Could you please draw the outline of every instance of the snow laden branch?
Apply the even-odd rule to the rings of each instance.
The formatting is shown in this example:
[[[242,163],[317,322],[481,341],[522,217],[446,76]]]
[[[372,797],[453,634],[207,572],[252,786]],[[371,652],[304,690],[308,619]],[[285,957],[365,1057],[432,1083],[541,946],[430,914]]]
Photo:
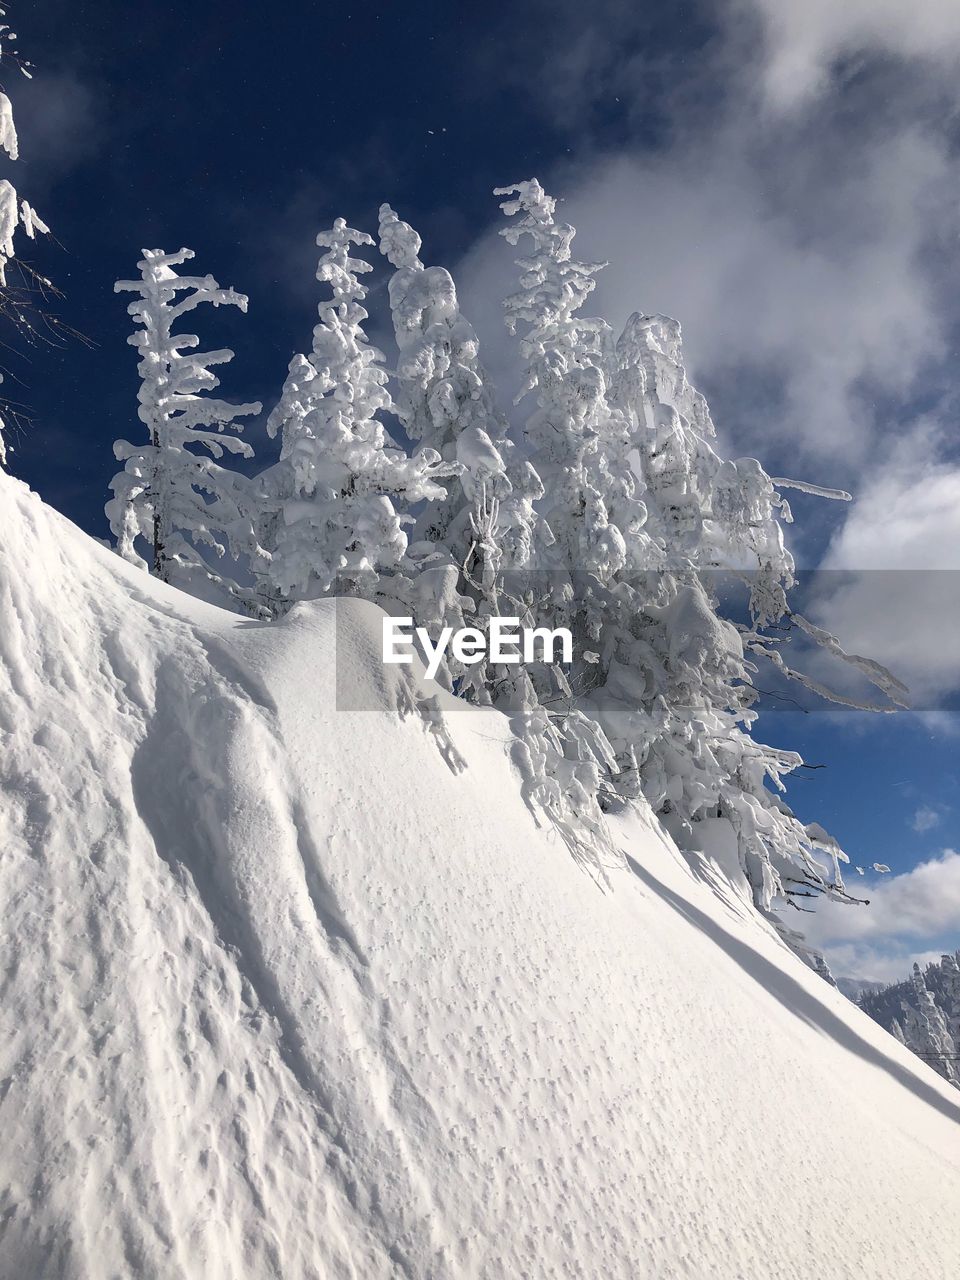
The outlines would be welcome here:
[[[885,714],[909,707],[909,689],[885,667],[874,660],[846,652],[836,637],[814,624],[797,612],[788,608],[784,598],[774,620],[778,622],[785,618],[819,647],[843,663],[857,670],[871,684],[887,696],[890,702],[884,704],[870,702],[840,693],[805,673],[787,664],[778,649],[783,637],[764,634],[756,628],[742,631],[743,644],[750,652],[767,660],[780,674],[828,702],[867,712]]]
[[[38,323],[31,318],[29,308],[34,294],[55,292],[51,282],[40,276],[18,258],[17,243],[20,232],[32,241],[39,234],[49,234],[49,229],[28,202],[21,197],[11,181],[4,176],[0,181],[0,318],[12,324],[17,332],[31,342],[47,331],[52,335],[55,331],[51,318],[41,314]],[[0,79],[0,151],[11,161],[19,160],[19,142],[12,105],[4,81]],[[16,35],[5,20],[7,11],[0,7],[0,78],[9,65],[30,79],[29,66],[16,51]],[[0,466],[5,464],[7,451],[4,438],[5,418],[18,416],[10,404],[0,401]],[[5,379],[0,371],[0,384]],[[14,270],[19,277],[13,280]]]
[[[21,227],[27,238],[34,239],[37,233],[49,234],[49,229],[26,200],[20,197],[14,187],[6,178],[0,181],[0,299],[5,310],[7,304],[6,291],[9,287],[7,277],[8,269],[16,254],[14,239],[17,229]],[[0,149],[12,161],[19,160],[19,141],[15,124],[12,104],[4,84],[0,83]],[[15,47],[16,35],[5,20],[6,10],[0,7],[0,76],[5,64],[13,66],[23,75],[30,79],[28,65],[18,54]]]
[[[793,480],[782,477],[772,477],[772,484],[779,489],[786,488],[796,490],[811,495],[826,499],[847,502],[852,502],[852,495],[846,491],[817,485],[802,481]]]
[[[234,306],[245,313],[248,298],[232,289],[221,288],[212,276],[179,275],[175,269],[195,257],[191,250],[184,248],[175,253],[144,249],[139,279],[117,281],[114,291],[138,295],[127,307],[138,328],[127,340],[139,353],[139,417],[148,434],[146,443],[116,442],[113,452],[125,465],[110,484],[115,496],[105,507],[121,556],[146,569],[148,563],[138,548],[144,544],[151,571],[160,579],[184,585],[214,578],[236,594],[237,585],[215,574],[197,548],[206,546],[220,559],[227,551],[256,558],[262,555],[251,519],[244,477],[218,463],[225,453],[252,458],[252,448],[232,433],[242,429],[236,419],[261,413],[260,403],[233,403],[210,394],[221,384],[212,369],[233,359],[232,350],[200,351],[197,335],[173,332],[176,321],[202,304]]]

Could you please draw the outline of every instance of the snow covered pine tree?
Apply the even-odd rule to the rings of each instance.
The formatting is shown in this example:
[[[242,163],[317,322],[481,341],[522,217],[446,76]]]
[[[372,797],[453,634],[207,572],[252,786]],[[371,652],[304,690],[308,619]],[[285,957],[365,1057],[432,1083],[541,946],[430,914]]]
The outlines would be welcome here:
[[[716,432],[704,398],[689,385],[682,363],[679,325],[668,317],[633,314],[616,344],[611,404],[620,420],[613,437],[626,436],[644,485],[645,535],[630,561],[649,570],[618,582],[619,601],[628,605],[611,626],[600,664],[601,680],[587,701],[614,740],[619,754],[625,749],[639,760],[643,793],[682,846],[698,843],[697,823],[718,816],[727,819],[736,834],[740,862],[759,908],[768,912],[774,897],[787,894],[792,879],[801,879],[820,890],[844,895],[836,844],[818,828],[803,826],[781,800],[782,775],[803,764],[799,755],[763,746],[747,732],[756,719],[751,665],[744,650],[754,636],[721,615],[711,578],[717,570],[734,570],[751,588],[754,627],[782,618],[793,567],[775,514],[787,508],[756,459],[723,463],[711,445]],[[828,855],[825,873],[813,849]]]
[[[507,710],[519,742],[517,753],[527,792],[540,800],[580,859],[596,866],[611,855],[598,802],[604,779],[617,769],[614,752],[599,723],[577,706],[576,686],[593,678],[592,666],[608,582],[625,562],[625,542],[601,494],[599,426],[607,415],[602,351],[608,330],[604,322],[576,315],[595,286],[595,273],[604,264],[584,264],[571,259],[572,227],[553,221],[555,203],[535,179],[495,192],[510,197],[501,206],[506,214],[523,216],[500,233],[515,246],[524,235],[532,241],[531,255],[518,260],[521,287],[505,301],[507,329],[519,338],[526,373],[516,403],[535,390],[537,404],[524,426],[528,461],[539,495],[525,593],[526,611],[535,626],[570,628],[580,655],[569,673],[557,665],[533,663],[510,680],[497,703]],[[624,503],[622,514],[629,520],[642,518],[642,506],[631,514]]]
[[[942,955],[941,960],[927,965],[923,971],[915,964],[910,978],[890,986],[874,987],[860,992],[855,1001],[866,1013],[926,1062],[943,1077],[960,1089],[960,952]]]
[[[409,438],[429,445],[460,472],[446,481],[444,498],[424,505],[403,564],[409,583],[406,599],[422,624],[434,633],[445,625],[463,625],[463,608],[469,612],[471,624],[484,632],[491,617],[524,613],[523,603],[508,589],[507,582],[530,564],[537,518],[533,504],[544,492],[530,463],[519,459],[479,358],[478,335],[460,311],[453,277],[442,267],[424,267],[419,258],[421,237],[386,204],[380,207],[380,249],[396,269],[388,286],[399,357],[396,372],[395,410]],[[454,670],[461,693],[483,704],[492,701],[494,686],[508,677],[506,669],[495,671],[485,662]]]
[[[215,573],[198,551],[197,544],[209,546],[219,558],[229,549],[235,557],[249,556],[256,560],[262,555],[255,536],[244,478],[214,462],[228,452],[250,458],[253,449],[225,429],[241,430],[236,418],[261,413],[260,403],[233,403],[205,394],[220,385],[211,367],[229,362],[235,353],[227,349],[199,352],[197,335],[172,333],[175,322],[201,304],[232,305],[246,312],[247,298],[232,289],[221,288],[212,276],[179,276],[174,269],[195,256],[189,248],[168,254],[161,250],[143,250],[139,279],[116,282],[115,290],[140,295],[127,308],[139,327],[127,340],[140,354],[139,418],[148,431],[148,442],[137,446],[121,440],[114,445],[115,456],[126,464],[110,484],[115,496],[105,507],[120,553],[134,564],[148,567],[136,544],[143,539],[156,577],[202,593],[205,583],[216,582],[234,596],[242,594],[235,583]],[[194,451],[197,447],[212,455],[212,459]]]
[[[477,334],[460,312],[454,282],[443,267],[425,267],[420,260],[421,237],[386,204],[380,210],[381,250],[396,268],[389,287],[393,322],[399,350],[397,412],[409,437],[431,442],[445,459],[458,462],[460,474],[448,484],[444,501],[424,507],[403,568],[413,578],[407,602],[429,630],[456,623],[455,612],[466,608],[470,623],[485,632],[493,616],[518,617],[522,626],[533,627],[546,620],[540,596],[551,593],[551,579],[540,560],[553,535],[535,505],[545,493],[537,470],[508,437],[508,427],[480,361]],[[601,767],[612,762],[598,729],[572,709],[563,715],[549,711],[531,677],[537,672],[550,697],[569,692],[561,672],[558,683],[542,673],[560,670],[540,663],[524,667],[485,661],[469,668],[447,664],[461,695],[506,712],[514,732],[513,757],[523,780],[524,795],[533,813],[542,814],[557,828],[573,855],[595,875],[603,875],[603,862],[614,857],[596,798]]]
[[[740,862],[759,909],[769,913],[773,900],[824,892],[848,899],[838,865],[844,854],[820,826],[800,824],[782,800],[782,775],[803,764],[798,754],[764,747],[747,732],[756,718],[749,652],[770,656],[784,673],[792,675],[761,629],[784,618],[794,570],[776,514],[789,519],[789,509],[756,459],[722,463],[709,441],[716,435],[705,400],[687,382],[680,355],[680,326],[670,318],[633,315],[616,344],[605,322],[576,314],[594,288],[597,266],[571,260],[572,227],[554,222],[555,203],[534,180],[495,192],[508,197],[503,212],[519,220],[501,233],[514,244],[524,235],[534,243],[531,255],[520,259],[521,289],[506,301],[508,327],[514,332],[523,324],[521,351],[527,365],[526,390],[537,389],[537,407],[525,430],[548,494],[540,509],[554,531],[562,586],[550,604],[579,630],[581,658],[569,672],[571,691],[558,725],[562,733],[574,710],[594,729],[593,742],[610,744],[616,764],[599,786],[608,800],[627,799],[639,788],[682,846],[697,847],[696,823],[723,816],[736,834]],[[722,617],[708,577],[718,569],[737,570],[750,587],[751,627],[739,626]],[[789,616],[807,635],[856,666],[895,700],[905,691],[882,667],[846,656],[835,640],[793,613]],[[798,485],[827,497],[848,497],[836,491]],[[803,951],[799,936],[783,929],[789,941]]]
[[[357,277],[373,269],[365,260],[350,255],[351,246],[373,245],[372,238],[337,219],[330,231],[318,234],[317,245],[326,249],[317,268],[317,280],[330,286],[331,297],[319,304],[320,323],[314,328],[311,354],[293,356],[279,403],[266,424],[270,436],[282,435],[281,460],[261,476],[261,530],[271,558],[260,592],[274,613],[283,612],[292,602],[337,593],[374,597],[382,573],[397,569],[408,546],[402,525],[410,519],[399,514],[393,499],[409,503],[446,497],[441,480],[451,472],[434,449],[424,447],[411,458],[391,443],[379,415],[393,410],[381,353],[368,342],[362,326],[368,315],[362,304],[367,292]]]

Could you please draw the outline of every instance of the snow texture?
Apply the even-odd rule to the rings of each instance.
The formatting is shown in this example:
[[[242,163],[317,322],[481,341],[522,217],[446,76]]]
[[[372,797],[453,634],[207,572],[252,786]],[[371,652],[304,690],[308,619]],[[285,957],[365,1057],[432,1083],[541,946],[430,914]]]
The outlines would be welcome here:
[[[792,955],[753,910],[728,822],[702,822],[703,851],[684,860],[642,806],[609,822],[625,857],[601,891],[526,808],[504,716],[438,695],[428,707],[405,671],[379,663],[379,610],[363,600],[301,604],[270,626],[222,612],[140,572],[81,534],[8,476],[0,474],[0,882],[6,924],[0,970],[0,1276],[4,1280],[407,1278],[579,1277],[852,1280],[955,1275],[960,1254],[960,1103],[954,1090]],[[336,682],[362,690],[363,712],[336,711]]]

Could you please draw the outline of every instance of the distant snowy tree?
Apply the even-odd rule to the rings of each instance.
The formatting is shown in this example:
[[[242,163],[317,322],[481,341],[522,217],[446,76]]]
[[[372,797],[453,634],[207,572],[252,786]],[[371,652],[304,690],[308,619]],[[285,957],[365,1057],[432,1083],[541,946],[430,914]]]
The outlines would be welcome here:
[[[856,1001],[865,1012],[948,1081],[960,1089],[960,951],[953,954],[944,954],[939,962],[931,963],[923,970],[915,963],[910,977],[902,982],[861,991]]]
[[[960,1056],[960,951],[952,955],[943,954],[940,965],[942,999],[941,1003],[943,1008],[948,1030],[954,1042],[956,1052]],[[960,1061],[957,1065],[958,1074],[960,1074]]]
[[[367,261],[351,255],[351,246],[373,245],[373,240],[338,217],[331,230],[317,236],[317,244],[326,250],[319,262],[316,279],[330,287],[331,297],[319,305],[320,323],[314,328],[312,352],[292,358],[281,398],[268,419],[268,434],[281,436],[281,460],[262,480],[263,529],[271,557],[267,578],[277,606],[334,592],[372,596],[383,573],[397,569],[408,546],[403,524],[410,520],[399,513],[395,504],[444,499],[443,479],[450,471],[434,448],[421,448],[412,458],[391,443],[380,416],[393,410],[381,353],[369,344],[362,326],[368,315],[362,304],[368,292],[357,277],[373,269]]]
[[[146,543],[152,572],[162,580],[186,583],[196,577],[216,577],[196,549],[203,544],[222,557],[229,548],[236,556],[260,554],[248,508],[243,477],[217,464],[225,452],[250,458],[252,448],[227,432],[240,430],[237,418],[261,412],[260,403],[232,403],[208,394],[220,384],[211,367],[228,363],[234,356],[230,350],[198,351],[197,335],[172,332],[179,319],[202,304],[232,305],[246,312],[247,298],[232,289],[221,288],[212,276],[179,276],[174,269],[195,256],[190,249],[168,254],[161,250],[143,250],[139,279],[118,281],[114,290],[138,294],[128,308],[138,327],[128,340],[140,354],[139,418],[148,431],[147,443],[137,445],[118,440],[114,453],[125,465],[110,484],[115,496],[105,507],[120,553],[133,563],[147,567],[137,543]]]
[[[956,1062],[957,1045],[949,1031],[945,1017],[927,986],[919,966],[915,963],[911,980],[913,1000],[901,1002],[902,1014],[901,1024],[908,1047],[924,1059],[951,1083],[960,1084],[960,1063]]]

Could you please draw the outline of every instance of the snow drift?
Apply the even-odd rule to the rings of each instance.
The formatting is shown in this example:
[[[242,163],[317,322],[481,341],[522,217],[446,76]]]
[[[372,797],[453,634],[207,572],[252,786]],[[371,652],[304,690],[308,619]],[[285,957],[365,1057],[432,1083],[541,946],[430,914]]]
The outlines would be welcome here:
[[[495,712],[448,706],[443,728],[416,699],[402,669],[381,667],[378,610],[360,603],[299,606],[279,625],[248,622],[186,597],[126,565],[0,474],[0,891],[4,929],[0,976],[0,1276],[22,1278],[503,1277],[926,1277],[954,1275],[960,1262],[960,1099],[939,1078],[797,960],[747,906],[728,867],[706,855],[691,867],[650,820],[621,819],[613,834],[630,858],[602,890],[524,805],[506,721]],[[334,678],[346,682],[372,710],[338,712]]]

